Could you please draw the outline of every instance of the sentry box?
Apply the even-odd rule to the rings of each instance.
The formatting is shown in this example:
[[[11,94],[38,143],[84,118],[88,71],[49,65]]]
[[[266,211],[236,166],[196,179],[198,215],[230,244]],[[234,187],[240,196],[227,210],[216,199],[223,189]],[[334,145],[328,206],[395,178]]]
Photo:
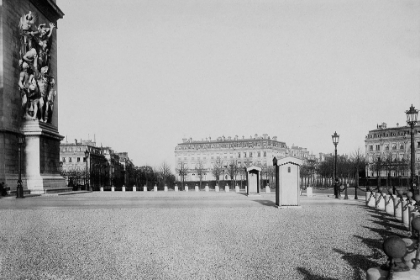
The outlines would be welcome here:
[[[273,165],[275,169],[276,178],[275,182],[276,188],[276,204],[278,208],[301,208],[300,203],[300,167],[304,161],[294,157],[286,157],[278,160],[274,156],[273,161]]]
[[[252,195],[259,195],[260,193],[260,180],[261,168],[256,166],[253,166],[246,168],[247,189],[247,196]]]

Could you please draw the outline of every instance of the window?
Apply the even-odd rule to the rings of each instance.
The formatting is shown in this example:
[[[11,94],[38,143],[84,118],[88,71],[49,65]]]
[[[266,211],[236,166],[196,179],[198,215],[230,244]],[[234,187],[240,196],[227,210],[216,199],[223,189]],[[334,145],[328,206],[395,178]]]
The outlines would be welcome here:
[[[417,148],[420,148],[420,142],[417,142]]]
[[[69,158],[69,162],[72,162],[72,158],[70,156]]]
[[[370,145],[369,148],[370,151],[373,151],[373,145]]]
[[[376,145],[376,150],[379,151],[380,151],[380,145]]]
[[[258,157],[262,156],[261,155],[261,152],[258,152]]]
[[[246,158],[246,152],[244,152],[244,158]]]
[[[66,158],[64,156],[62,159],[62,162],[66,162]]]
[[[402,143],[400,146],[400,150],[403,150],[404,149],[404,145]]]
[[[393,144],[392,146],[392,150],[396,150],[397,148],[396,144]]]
[[[263,157],[266,157],[266,153],[265,150],[263,155],[265,156]]]
[[[241,158],[241,154],[242,153],[238,152],[238,158]]]
[[[80,157],[77,157],[77,162],[80,162]]]
[[[389,145],[386,145],[385,148],[386,151],[389,151]]]
[[[252,152],[250,152],[249,155],[249,157],[252,157]]]

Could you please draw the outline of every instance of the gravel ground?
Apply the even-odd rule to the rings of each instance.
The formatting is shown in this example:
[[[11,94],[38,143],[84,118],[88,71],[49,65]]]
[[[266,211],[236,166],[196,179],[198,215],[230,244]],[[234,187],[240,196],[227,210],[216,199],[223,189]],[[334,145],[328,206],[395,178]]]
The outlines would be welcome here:
[[[383,264],[386,259],[380,248],[385,237],[392,235],[408,236],[408,232],[394,219],[364,206],[363,200],[336,200],[322,195],[311,198],[301,197],[302,209],[278,209],[274,207],[274,194],[263,194],[259,197],[247,197],[241,194],[229,193],[139,193],[93,193],[61,196],[35,197],[22,200],[0,198],[0,279],[307,279],[365,279],[365,271],[370,267]]]

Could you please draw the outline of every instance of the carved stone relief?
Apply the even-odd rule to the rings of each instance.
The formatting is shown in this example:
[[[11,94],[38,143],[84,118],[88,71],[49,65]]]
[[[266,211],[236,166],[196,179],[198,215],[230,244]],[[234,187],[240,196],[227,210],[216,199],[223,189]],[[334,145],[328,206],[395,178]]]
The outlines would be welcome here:
[[[28,14],[22,16],[19,23],[20,37],[20,50],[19,52],[20,58],[19,62],[20,72],[18,84],[20,93],[22,100],[22,107],[25,119],[39,120],[50,124],[54,106],[54,101],[56,94],[54,87],[55,81],[53,77],[49,75],[49,65],[51,42],[51,37],[55,26],[52,22],[48,24],[42,23],[36,26],[37,16],[30,11]]]

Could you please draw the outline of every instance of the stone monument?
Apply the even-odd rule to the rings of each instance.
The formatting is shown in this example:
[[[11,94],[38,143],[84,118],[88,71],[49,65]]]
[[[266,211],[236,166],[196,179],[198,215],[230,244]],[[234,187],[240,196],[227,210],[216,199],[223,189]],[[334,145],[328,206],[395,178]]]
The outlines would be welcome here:
[[[58,131],[57,61],[57,20],[62,18],[64,14],[58,7],[55,0],[6,0],[0,2],[1,8],[1,31],[0,36],[2,53],[1,60],[1,80],[0,97],[1,101],[0,120],[0,182],[5,182],[13,192],[16,188],[19,171],[17,137],[25,137],[22,149],[22,182],[24,189],[34,193],[44,193],[48,191],[67,190],[64,178],[60,174],[59,156],[60,152],[60,142],[63,138]]]
[[[251,166],[247,168],[246,169],[246,175],[247,185],[248,187],[246,192],[247,196],[254,195],[259,195],[260,193],[260,180],[261,168],[256,166]]]
[[[276,188],[276,203],[277,207],[282,208],[300,208],[300,166],[304,163],[300,159],[292,157],[286,157],[279,160],[273,157],[273,165],[275,169],[276,178],[275,182]]]

